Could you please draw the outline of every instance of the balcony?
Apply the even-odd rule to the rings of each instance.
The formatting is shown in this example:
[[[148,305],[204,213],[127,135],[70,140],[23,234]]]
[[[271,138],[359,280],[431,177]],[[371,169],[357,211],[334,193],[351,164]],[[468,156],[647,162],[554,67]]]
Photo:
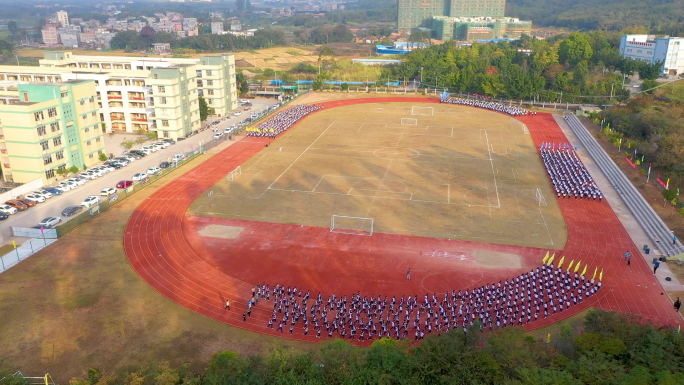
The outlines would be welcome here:
[[[122,94],[119,92],[108,92],[107,94],[107,98],[110,100],[115,99],[122,99]]]
[[[124,84],[120,81],[122,80],[107,80],[106,85],[111,86],[121,86]]]
[[[128,96],[129,100],[145,100],[145,94],[142,92],[128,92]]]
[[[108,103],[110,108],[113,107],[123,107],[123,103],[119,102],[110,102]]]
[[[133,127],[134,131],[142,130],[144,131],[148,131],[148,125],[146,124],[134,124]]]
[[[121,121],[125,120],[124,114],[110,114],[110,118],[112,121],[119,120],[117,121]]]
[[[147,115],[143,114],[131,114],[131,119],[132,121],[143,122],[147,122],[148,120],[148,119]]]
[[[112,126],[112,130],[115,131],[126,131],[126,125],[121,123],[113,123]]]

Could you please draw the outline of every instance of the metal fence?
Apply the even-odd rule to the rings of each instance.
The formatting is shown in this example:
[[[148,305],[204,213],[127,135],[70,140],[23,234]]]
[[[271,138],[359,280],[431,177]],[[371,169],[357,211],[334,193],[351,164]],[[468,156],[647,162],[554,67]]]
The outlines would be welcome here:
[[[57,241],[57,238],[51,238],[44,237],[32,239],[15,248],[11,251],[0,257],[0,265],[1,273],[16,265],[23,260],[26,259],[38,251]]]

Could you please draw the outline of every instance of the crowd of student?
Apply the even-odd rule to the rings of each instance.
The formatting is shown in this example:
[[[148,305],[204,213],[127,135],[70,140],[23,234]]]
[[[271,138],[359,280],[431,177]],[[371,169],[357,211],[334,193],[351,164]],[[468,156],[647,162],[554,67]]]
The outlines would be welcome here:
[[[274,138],[295,124],[304,117],[322,108],[322,105],[314,104],[308,105],[300,105],[292,107],[284,111],[280,112],[271,118],[255,127],[248,128],[246,131],[248,136]]]
[[[449,97],[445,98],[442,98],[441,103],[464,105],[474,107],[490,110],[507,114],[513,116],[536,115],[536,112],[525,109],[521,107],[491,101]]]
[[[421,299],[418,295],[398,298],[379,295],[357,293],[347,296],[312,294],[297,288],[277,284],[273,287],[264,284],[259,286],[256,297],[272,301],[273,307],[267,327],[282,332],[309,334],[319,337],[357,339],[361,341],[381,338],[410,339],[419,340],[430,334],[439,334],[453,331],[466,332],[477,325],[483,330],[511,326],[520,326],[565,310],[580,303],[593,295],[601,288],[601,282],[594,279],[596,274],[590,279],[585,278],[586,266],[582,273],[577,274],[579,263],[571,273],[572,262],[567,270],[554,267],[552,258],[549,263],[511,279],[465,291],[425,294]]]
[[[603,196],[600,190],[570,145],[566,144],[542,143],[540,150],[540,154],[547,172],[552,182],[555,191],[558,197],[571,197],[592,199],[601,201]]]

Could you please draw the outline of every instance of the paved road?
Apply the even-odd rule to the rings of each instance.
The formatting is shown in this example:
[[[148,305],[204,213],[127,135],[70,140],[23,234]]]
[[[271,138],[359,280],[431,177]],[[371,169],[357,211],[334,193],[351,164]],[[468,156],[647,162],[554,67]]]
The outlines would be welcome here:
[[[59,196],[55,196],[25,211],[12,215],[6,220],[0,222],[0,236],[5,240],[11,234],[8,229],[13,226],[20,227],[31,227],[36,225],[44,218],[52,216],[61,217],[61,211],[68,206],[80,205],[84,198],[90,195],[99,195],[101,190],[106,187],[114,187],[120,180],[130,180],[135,173],[144,172],[151,166],[158,166],[162,161],[166,161],[174,155],[183,152],[187,152],[198,148],[199,142],[211,140],[214,133],[210,128],[185,140],[180,141],[175,144],[133,162],[127,166],[86,183],[75,190],[68,191]],[[251,111],[243,112],[241,116],[230,116],[215,126],[222,130],[247,118],[251,112],[259,112],[267,109],[277,101],[273,99],[258,98],[251,101],[253,105]],[[107,143],[107,153],[113,153],[117,156],[121,154],[122,148],[115,144],[111,146]],[[134,146],[138,148],[142,146]]]

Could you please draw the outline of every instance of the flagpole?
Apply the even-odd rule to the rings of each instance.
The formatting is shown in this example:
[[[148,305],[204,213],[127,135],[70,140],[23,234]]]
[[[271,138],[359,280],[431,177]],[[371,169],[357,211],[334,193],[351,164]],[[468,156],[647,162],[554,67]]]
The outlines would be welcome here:
[[[647,179],[646,183],[648,183],[650,178],[651,168],[651,163],[649,163],[648,173],[647,175]]]

